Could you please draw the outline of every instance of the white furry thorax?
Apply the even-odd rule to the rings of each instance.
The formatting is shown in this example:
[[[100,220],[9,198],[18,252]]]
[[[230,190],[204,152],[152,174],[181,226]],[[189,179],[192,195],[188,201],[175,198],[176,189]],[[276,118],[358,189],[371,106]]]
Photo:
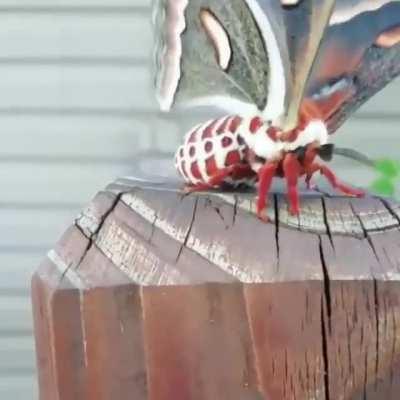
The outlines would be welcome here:
[[[306,146],[315,142],[323,145],[328,143],[328,130],[323,120],[315,119],[310,121],[302,131],[300,131],[296,140],[291,142],[277,140],[277,141],[272,140],[266,133],[270,126],[268,123],[264,123],[255,133],[250,132],[249,125],[249,121],[244,121],[238,131],[238,132],[244,139],[248,147],[258,156],[265,159],[267,161],[279,160],[284,152],[293,151],[300,147]]]

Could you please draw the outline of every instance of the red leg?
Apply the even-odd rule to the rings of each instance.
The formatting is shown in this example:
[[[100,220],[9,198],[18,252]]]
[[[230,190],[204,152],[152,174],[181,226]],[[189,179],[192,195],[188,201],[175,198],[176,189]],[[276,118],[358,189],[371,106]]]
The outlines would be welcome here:
[[[335,175],[332,170],[331,170],[326,166],[318,163],[314,163],[306,169],[306,183],[311,178],[313,174],[319,171],[323,175],[324,175],[332,186],[334,188],[348,195],[358,197],[362,197],[365,195],[364,191],[357,189],[353,188],[338,181],[337,177]]]
[[[186,184],[183,189],[183,192],[187,194],[197,192],[206,191],[214,188],[210,185],[206,183],[199,183],[197,184]]]
[[[312,177],[312,175],[306,175],[305,181],[307,189],[310,190],[316,191],[318,190],[318,186],[317,185],[312,183],[311,181]]]
[[[251,168],[250,164],[236,164],[233,169],[230,176],[231,176],[233,180],[240,180],[248,178],[252,178],[255,176],[255,172]]]
[[[290,209],[291,214],[295,215],[299,214],[299,197],[297,185],[299,177],[302,171],[302,167],[298,160],[296,155],[292,153],[288,153],[285,157],[283,161],[283,169],[287,184],[288,197]]]
[[[310,164],[312,165],[308,165],[305,169],[306,176],[305,181],[308,189],[314,190],[315,188],[315,186],[311,184],[311,180],[313,176],[316,172],[320,171],[320,166],[317,164]]]
[[[318,148],[314,146],[310,145],[311,146],[308,146],[306,151],[303,163],[303,167],[305,171],[306,175],[305,181],[308,189],[312,189],[311,190],[315,189],[315,185],[311,185],[311,181],[313,174],[317,171],[312,169],[313,164],[318,152]]]
[[[335,175],[328,167],[324,165],[320,165],[319,168],[321,172],[321,174],[325,176],[332,186],[342,192],[348,195],[358,197],[363,197],[365,194],[365,192],[361,190],[353,188],[342,183],[338,181],[337,177]]]
[[[267,216],[263,213],[267,205],[267,195],[278,166],[278,163],[274,162],[270,162],[265,164],[258,172],[259,182],[258,194],[257,209],[257,216],[263,220],[267,220]]]

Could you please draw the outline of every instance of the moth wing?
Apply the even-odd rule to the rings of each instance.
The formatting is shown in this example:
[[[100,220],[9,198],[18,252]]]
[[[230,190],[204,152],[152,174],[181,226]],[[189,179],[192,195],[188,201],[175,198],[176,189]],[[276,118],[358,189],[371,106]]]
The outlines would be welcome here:
[[[338,0],[333,13],[307,87],[307,97],[318,104],[328,124],[329,129],[332,133],[344,122],[346,118],[366,101],[400,74],[400,1],[352,0]]]
[[[270,61],[260,29],[254,15],[254,11],[246,0],[156,0],[153,5],[156,42],[155,58],[156,72],[156,91],[161,108],[168,111],[174,104],[215,105],[243,114],[256,112],[265,108],[269,96],[268,85],[270,78]],[[279,24],[280,13],[274,16],[274,22]]]
[[[335,0],[309,0],[298,2],[295,4],[288,6],[283,5],[287,44],[290,61],[291,85],[290,101],[288,103],[283,117],[282,128],[286,130],[295,128],[298,124],[298,119],[300,106],[305,94],[306,87],[316,58],[333,10],[335,4]],[[284,5],[287,2],[281,1]]]
[[[372,12],[377,11],[391,3],[393,4],[399,1],[397,0],[336,0],[334,12],[330,21],[330,25],[340,24],[350,20],[364,13]]]

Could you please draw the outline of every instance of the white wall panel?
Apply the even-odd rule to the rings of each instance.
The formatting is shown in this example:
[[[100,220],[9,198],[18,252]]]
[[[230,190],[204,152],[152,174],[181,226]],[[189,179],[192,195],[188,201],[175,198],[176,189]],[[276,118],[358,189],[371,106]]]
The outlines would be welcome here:
[[[30,58],[36,59],[47,58],[64,58],[67,62],[69,58],[78,58],[81,62],[85,59],[97,58],[109,60],[124,61],[123,58],[132,59],[139,61],[139,57],[146,58],[151,55],[152,33],[150,19],[131,12],[118,14],[108,13],[96,14],[92,16],[82,15],[78,13],[66,13],[55,15],[51,13],[25,13],[11,12],[1,16],[0,33],[0,60],[19,58],[26,60]]]
[[[123,109],[128,111],[136,108],[143,110],[155,107],[155,102],[152,94],[150,73],[146,67],[134,67],[130,68],[122,67],[99,66],[95,68],[91,67],[67,66],[62,67],[43,65],[4,66],[0,64],[0,108],[9,109],[17,108],[50,109]]]

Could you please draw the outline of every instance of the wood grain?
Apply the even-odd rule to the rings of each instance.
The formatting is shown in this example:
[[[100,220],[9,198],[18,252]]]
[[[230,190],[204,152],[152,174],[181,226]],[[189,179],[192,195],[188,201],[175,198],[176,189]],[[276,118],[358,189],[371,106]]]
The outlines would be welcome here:
[[[164,400],[170,399],[327,400],[396,399],[400,384],[400,288],[399,279],[400,255],[399,206],[391,200],[374,197],[355,199],[314,194],[302,196],[302,213],[296,218],[287,213],[287,201],[279,191],[271,196],[269,213],[272,223],[262,223],[254,215],[254,192],[210,192],[184,196],[174,182],[136,180],[127,178],[116,181],[98,195],[82,212],[45,260],[33,280],[33,298],[41,399],[141,399]]]

